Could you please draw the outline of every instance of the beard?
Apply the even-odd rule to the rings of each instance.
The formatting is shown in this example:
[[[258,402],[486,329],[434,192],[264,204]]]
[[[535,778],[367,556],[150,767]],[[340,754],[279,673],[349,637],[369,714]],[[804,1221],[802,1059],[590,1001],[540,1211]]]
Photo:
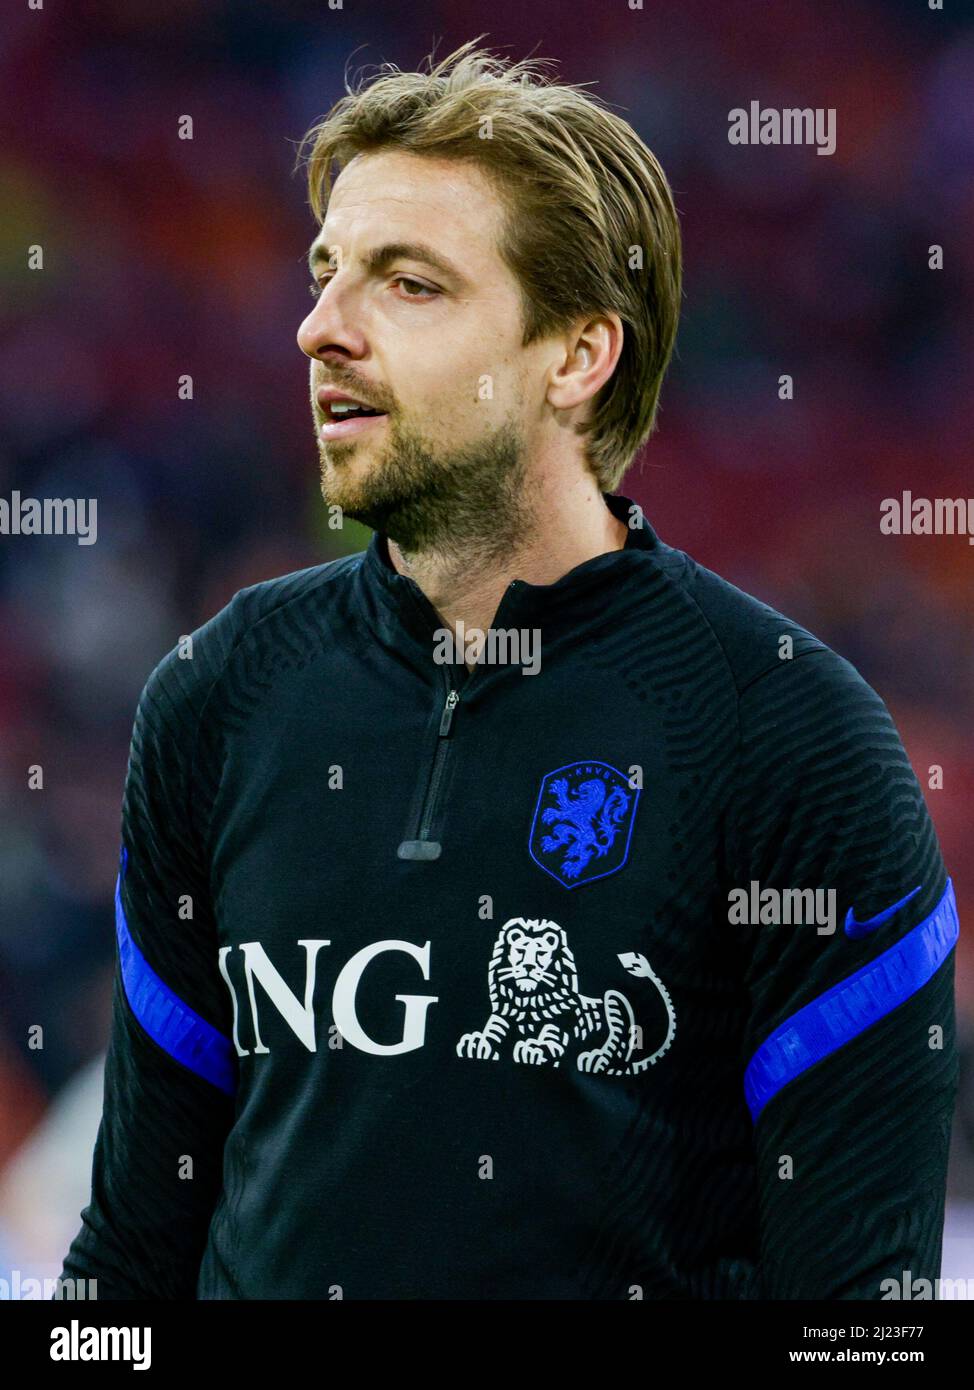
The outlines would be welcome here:
[[[345,470],[358,445],[340,443],[321,446],[321,490],[326,504],[339,506],[343,514],[363,523],[396,542],[404,556],[423,554],[466,568],[489,564],[506,555],[531,532],[531,516],[526,490],[524,437],[512,418],[487,435],[461,448],[436,450],[422,434],[389,415],[390,441],[364,477],[353,479]]]

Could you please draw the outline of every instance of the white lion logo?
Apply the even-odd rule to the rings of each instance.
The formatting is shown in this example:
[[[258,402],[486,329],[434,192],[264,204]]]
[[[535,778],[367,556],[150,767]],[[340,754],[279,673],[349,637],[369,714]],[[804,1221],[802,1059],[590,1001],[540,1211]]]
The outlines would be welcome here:
[[[499,1048],[512,1027],[518,1035],[512,1054],[515,1062],[538,1065],[550,1062],[557,1068],[571,1040],[584,1040],[603,1028],[607,1034],[598,1047],[577,1054],[579,1071],[631,1076],[653,1065],[670,1047],[675,1033],[675,1016],[668,992],[641,954],[629,952],[617,957],[631,976],[651,980],[665,1004],[668,1021],[666,1038],[654,1054],[632,1061],[639,1032],[628,997],[618,991],[608,988],[601,999],[579,993],[575,963],[564,931],[555,921],[513,918],[506,921],[495,940],[488,973],[490,1016],[481,1030],[463,1034],[456,1047],[459,1057],[499,1060]]]

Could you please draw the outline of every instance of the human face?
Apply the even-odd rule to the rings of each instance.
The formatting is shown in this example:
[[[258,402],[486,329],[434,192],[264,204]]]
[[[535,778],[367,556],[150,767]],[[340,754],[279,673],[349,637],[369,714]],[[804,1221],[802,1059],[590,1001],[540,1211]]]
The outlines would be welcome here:
[[[298,344],[310,359],[311,402],[326,500],[392,536],[403,548],[444,545],[492,526],[494,533],[513,526],[523,512],[524,469],[544,401],[543,353],[522,346],[522,305],[517,283],[497,251],[504,210],[486,176],[470,164],[381,150],[355,158],[336,179],[323,225],[309,255],[318,299],[298,331]],[[333,422],[318,392],[331,386],[381,413]]]

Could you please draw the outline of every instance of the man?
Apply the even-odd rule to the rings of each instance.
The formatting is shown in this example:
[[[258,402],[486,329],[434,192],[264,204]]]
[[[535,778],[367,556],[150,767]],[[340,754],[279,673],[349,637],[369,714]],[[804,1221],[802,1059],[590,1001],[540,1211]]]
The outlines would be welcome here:
[[[954,1094],[953,898],[923,798],[885,706],[848,664],[807,632],[665,544],[616,486],[651,429],[678,322],[680,229],[664,173],[631,128],[585,94],[467,46],[424,74],[389,71],[347,95],[309,137],[314,307],[301,325],[326,503],[376,528],[367,552],[247,588],[152,673],[139,703],[126,790],[116,916],[120,960],[92,1196],[63,1272],[97,1279],[101,1297],[379,1299],[882,1298],[881,1281],[937,1277]]]

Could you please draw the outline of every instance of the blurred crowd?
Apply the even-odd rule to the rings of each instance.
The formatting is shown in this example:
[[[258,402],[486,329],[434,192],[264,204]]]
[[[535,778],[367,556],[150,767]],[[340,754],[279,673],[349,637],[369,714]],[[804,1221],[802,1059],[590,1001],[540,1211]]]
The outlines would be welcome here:
[[[328,531],[320,498],[305,366],[294,336],[310,305],[304,256],[315,231],[294,152],[302,134],[341,93],[346,70],[386,60],[413,68],[436,40],[441,55],[476,35],[519,58],[535,52],[622,109],[657,154],[673,186],[685,236],[685,309],[656,435],[623,484],[664,538],[807,626],[852,661],[889,703],[922,783],[955,884],[963,924],[974,916],[974,551],[963,536],[886,536],[878,527],[884,497],[974,497],[971,309],[974,283],[974,23],[908,3],[646,1],[645,5],[467,0],[336,8],[291,0],[169,0],[162,6],[82,0],[68,9],[10,7],[0,53],[0,496],[97,498],[98,543],[80,547],[71,536],[0,536],[0,1262],[54,1261],[86,1198],[111,992],[120,801],[135,701],[155,662],[245,585],[363,547],[363,530]],[[766,106],[836,108],[837,151],[825,158],[810,148],[729,145],[727,112],[756,99]],[[956,958],[964,1075],[949,1179],[960,1232],[974,1203],[974,960],[963,938]],[[793,377],[794,400],[779,399],[779,377]],[[929,269],[929,247],[943,246],[943,269]],[[43,267],[28,269],[28,248],[41,247]],[[927,787],[933,766],[943,768],[943,787]],[[178,138],[182,117],[192,117],[192,139]]]

